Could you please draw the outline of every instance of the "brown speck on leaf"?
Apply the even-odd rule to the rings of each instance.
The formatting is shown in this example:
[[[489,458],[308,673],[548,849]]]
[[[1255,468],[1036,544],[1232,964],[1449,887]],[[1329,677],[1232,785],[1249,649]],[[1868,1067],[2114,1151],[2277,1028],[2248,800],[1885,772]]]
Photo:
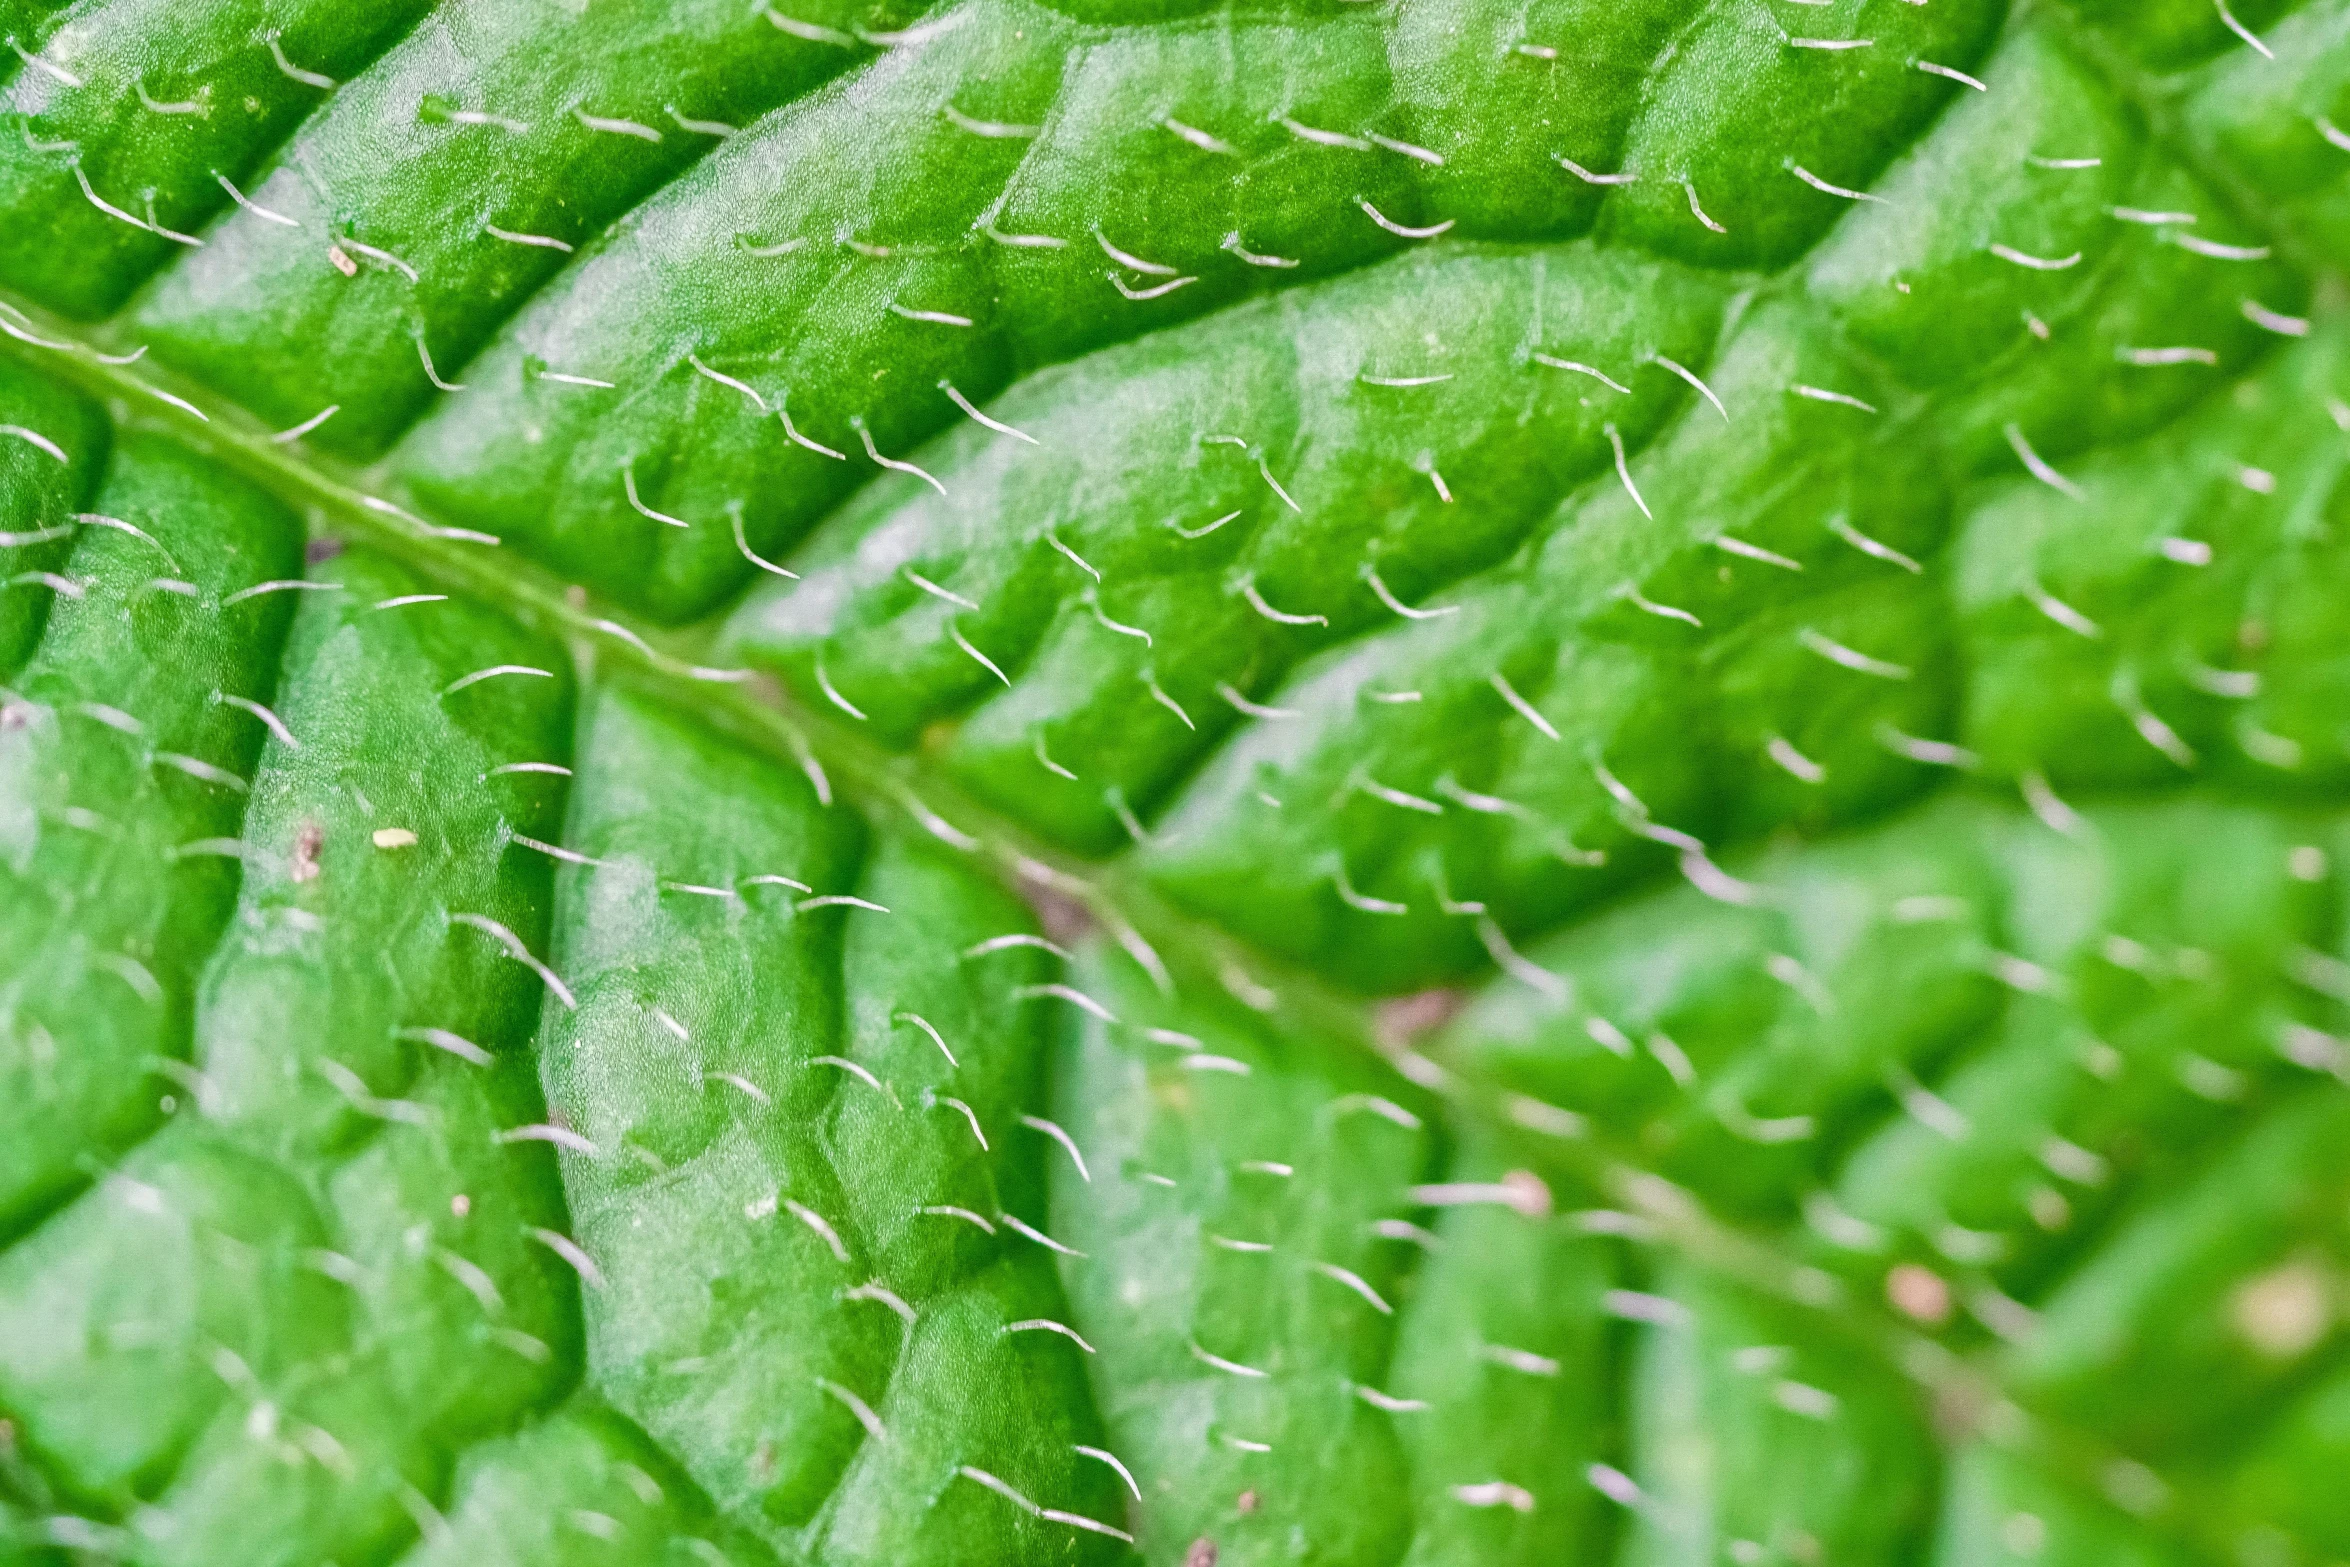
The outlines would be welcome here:
[[[342,540],[327,536],[310,539],[305,550],[305,562],[312,566],[324,564],[338,557],[346,548]]]
[[[1204,1537],[1192,1541],[1184,1558],[1183,1567],[1217,1567],[1219,1552],[1214,1540]]]
[[[29,723],[31,710],[29,706],[19,703],[0,704],[0,731],[12,731],[24,728]]]
[[[471,1208],[470,1197],[466,1194],[461,1193],[453,1196],[450,1201],[450,1209],[452,1214],[460,1219],[469,1216]]]
[[[1380,1042],[1390,1050],[1407,1048],[1449,1020],[1467,1000],[1466,992],[1458,989],[1436,988],[1394,998],[1379,1004],[1374,1015],[1374,1027]]]
[[[1244,1515],[1253,1514],[1258,1508],[1260,1501],[1258,1492],[1252,1488],[1242,1492],[1237,1499],[1237,1509]]]
[[[1947,1322],[1951,1316],[1952,1300],[1948,1284],[1936,1274],[1918,1264],[1904,1263],[1893,1267],[1887,1274],[1885,1288],[1888,1301],[1905,1315],[1923,1324],[1938,1327]]]
[[[305,822],[297,832],[291,866],[291,879],[298,884],[313,881],[321,874],[320,854],[323,844],[323,830],[316,822]]]
[[[1092,914],[1076,899],[1038,876],[1025,876],[1021,884],[1022,894],[1033,910],[1048,937],[1065,946],[1078,944],[1094,932],[1097,926]]]
[[[330,245],[327,254],[327,258],[337,271],[347,278],[356,276],[358,269],[357,262],[338,245]]]

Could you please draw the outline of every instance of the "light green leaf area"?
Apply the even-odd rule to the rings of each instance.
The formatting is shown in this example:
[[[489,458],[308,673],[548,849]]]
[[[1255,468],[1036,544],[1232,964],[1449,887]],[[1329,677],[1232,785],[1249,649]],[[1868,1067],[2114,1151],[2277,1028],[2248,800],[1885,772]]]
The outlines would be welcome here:
[[[0,1567],[1271,1567],[2329,1566],[2350,1559],[2350,816],[2350,5],[2341,0],[1525,0],[169,0],[0,0],[0,1539]]]

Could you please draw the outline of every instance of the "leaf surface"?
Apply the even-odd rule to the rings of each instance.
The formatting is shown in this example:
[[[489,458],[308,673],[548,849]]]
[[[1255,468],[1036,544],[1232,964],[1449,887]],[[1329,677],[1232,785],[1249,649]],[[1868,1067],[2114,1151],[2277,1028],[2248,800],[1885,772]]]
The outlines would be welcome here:
[[[1231,0],[727,3],[0,0],[0,935],[0,1565],[524,1563],[1498,1567],[1524,1562],[2307,1564],[2349,1553],[2344,920],[2350,13],[2341,0],[1727,3]]]

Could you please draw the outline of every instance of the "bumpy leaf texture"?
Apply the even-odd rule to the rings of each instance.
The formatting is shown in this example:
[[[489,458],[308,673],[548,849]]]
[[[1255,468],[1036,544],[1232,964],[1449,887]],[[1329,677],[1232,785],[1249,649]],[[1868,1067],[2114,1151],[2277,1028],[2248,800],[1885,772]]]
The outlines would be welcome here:
[[[586,1563],[792,1567],[1515,1567],[1540,1563],[2326,1567],[2350,1546],[2350,0],[0,0],[0,1518],[0,1567],[502,1567]]]

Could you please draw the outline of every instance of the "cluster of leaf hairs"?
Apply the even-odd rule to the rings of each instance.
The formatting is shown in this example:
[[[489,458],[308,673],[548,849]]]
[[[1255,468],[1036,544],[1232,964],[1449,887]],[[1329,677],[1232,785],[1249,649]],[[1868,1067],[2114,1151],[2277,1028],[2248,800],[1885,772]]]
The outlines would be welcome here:
[[[0,0],[0,1567],[1270,1567],[2328,1566],[2350,1560],[2350,636],[2350,0]]]

